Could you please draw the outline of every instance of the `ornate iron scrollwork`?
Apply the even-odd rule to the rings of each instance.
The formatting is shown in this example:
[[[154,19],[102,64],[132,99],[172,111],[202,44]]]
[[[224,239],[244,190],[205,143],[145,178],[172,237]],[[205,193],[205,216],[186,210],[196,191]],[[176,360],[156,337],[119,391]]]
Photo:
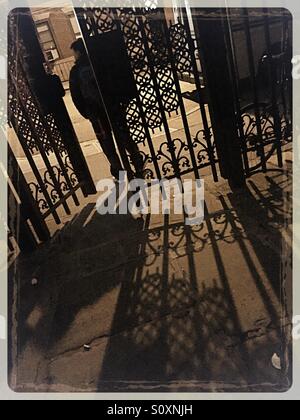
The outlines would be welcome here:
[[[200,168],[210,164],[215,165],[214,147],[209,146],[213,135],[205,129],[205,136],[199,141],[200,134],[197,134],[195,139],[189,142],[190,133],[188,123],[183,123],[182,129],[173,130],[170,126],[170,118],[177,116],[183,120],[187,118],[185,109],[182,105],[182,93],[180,84],[176,81],[181,76],[194,74],[195,68],[192,57],[196,60],[194,43],[184,25],[178,22],[168,27],[163,10],[156,7],[142,8],[90,8],[77,9],[82,32],[87,41],[92,37],[97,37],[108,31],[118,31],[122,34],[136,85],[137,97],[131,100],[126,109],[127,122],[131,137],[139,146],[145,163],[147,176],[162,177],[172,177],[195,170],[195,160]],[[209,113],[206,109],[199,114],[199,125],[203,125],[203,113]],[[158,141],[160,135],[158,130],[161,131],[162,141]]]
[[[68,151],[63,139],[62,134],[58,128],[53,114],[44,110],[36,96],[28,79],[29,77],[24,59],[29,53],[19,33],[18,12],[9,15],[9,33],[8,66],[9,70],[8,97],[9,120],[17,135],[26,157],[31,167],[35,182],[30,175],[29,184],[30,190],[42,216],[50,211],[54,211],[56,206],[62,205],[68,213],[69,209],[66,201],[72,188],[75,201],[75,189],[79,187],[78,181],[70,162]],[[57,214],[56,221],[60,222]],[[41,66],[42,63],[35,63]]]

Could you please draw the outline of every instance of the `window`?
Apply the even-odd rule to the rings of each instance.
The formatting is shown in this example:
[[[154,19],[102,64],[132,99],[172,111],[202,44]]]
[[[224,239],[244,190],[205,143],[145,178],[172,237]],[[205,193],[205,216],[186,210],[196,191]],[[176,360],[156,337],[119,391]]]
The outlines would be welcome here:
[[[49,61],[53,61],[59,58],[59,56],[55,42],[48,24],[45,23],[37,25],[37,29],[41,45],[45,53],[47,58]]]
[[[74,33],[76,38],[81,38],[81,34],[80,29],[78,25],[77,21],[74,15],[71,15],[70,18],[70,20],[73,30]]]

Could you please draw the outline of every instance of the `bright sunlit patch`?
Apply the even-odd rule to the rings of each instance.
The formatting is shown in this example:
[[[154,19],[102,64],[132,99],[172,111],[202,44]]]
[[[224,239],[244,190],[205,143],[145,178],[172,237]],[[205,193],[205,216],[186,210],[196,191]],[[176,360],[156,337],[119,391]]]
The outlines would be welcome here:
[[[5,340],[6,336],[6,330],[5,326],[6,324],[4,316],[0,315],[0,340]]]
[[[26,322],[27,326],[31,329],[34,330],[37,326],[42,317],[43,313],[40,307],[36,306],[29,315]]]
[[[0,270],[2,271],[6,269],[7,265],[7,245],[6,241],[2,240],[0,240]]]
[[[0,57],[0,80],[5,80],[6,78],[6,62],[5,57],[1,56]]]

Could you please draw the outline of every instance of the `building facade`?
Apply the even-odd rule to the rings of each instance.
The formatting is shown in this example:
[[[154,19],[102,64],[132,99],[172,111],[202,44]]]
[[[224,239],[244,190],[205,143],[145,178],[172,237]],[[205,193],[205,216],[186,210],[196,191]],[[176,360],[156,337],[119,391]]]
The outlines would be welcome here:
[[[81,36],[80,31],[73,9],[69,6],[64,8],[38,9],[32,9],[33,18],[35,22],[40,43],[47,60],[54,73],[55,73],[61,78],[62,82],[67,83],[69,79],[69,72],[74,63],[74,59],[70,47],[75,40]]]
[[[81,37],[81,31],[72,7],[60,7],[62,8],[37,9],[32,9],[32,13],[36,26],[40,42],[46,58],[52,68],[54,73],[60,77],[63,83],[68,84],[70,70],[74,63],[74,60],[70,46],[77,38]],[[245,27],[243,23],[243,18],[239,16],[235,17],[235,9],[231,9],[229,13],[233,15],[232,33],[238,77],[242,84],[247,83],[250,78],[249,61],[245,59],[244,52],[247,51],[247,39],[245,33]],[[262,58],[266,52],[266,47],[265,32],[263,14],[253,8],[253,14],[249,16],[250,29],[252,41],[252,46],[254,54],[255,72],[259,73],[259,68]],[[292,38],[292,24],[291,19],[283,34],[281,18],[275,11],[275,15],[270,17],[270,30],[272,43],[275,52],[277,44],[279,44],[279,49],[285,49],[286,40]],[[167,22],[174,24],[178,19],[182,21],[182,10],[177,4],[176,0],[173,0],[174,7],[170,8],[165,8],[165,15]],[[195,37],[192,15],[188,0],[186,0],[186,8],[193,38]],[[199,72],[201,73],[201,67],[199,63]]]

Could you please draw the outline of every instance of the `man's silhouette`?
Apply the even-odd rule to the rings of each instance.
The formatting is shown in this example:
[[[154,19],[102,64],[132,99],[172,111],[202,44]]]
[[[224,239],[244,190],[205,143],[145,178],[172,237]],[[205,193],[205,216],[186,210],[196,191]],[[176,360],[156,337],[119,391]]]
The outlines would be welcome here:
[[[75,59],[75,64],[71,70],[70,77],[70,89],[73,102],[80,113],[83,117],[90,120],[93,126],[96,135],[105,154],[111,165],[111,173],[113,177],[119,178],[119,172],[124,170],[115,146],[112,134],[111,126],[109,121],[105,106],[103,103],[91,64],[82,39],[79,39],[71,45]],[[110,98],[109,103],[109,116],[113,123],[118,129],[122,144],[130,155],[138,177],[142,177],[143,167],[143,159],[135,142],[131,139],[126,120],[126,116],[117,98]]]

